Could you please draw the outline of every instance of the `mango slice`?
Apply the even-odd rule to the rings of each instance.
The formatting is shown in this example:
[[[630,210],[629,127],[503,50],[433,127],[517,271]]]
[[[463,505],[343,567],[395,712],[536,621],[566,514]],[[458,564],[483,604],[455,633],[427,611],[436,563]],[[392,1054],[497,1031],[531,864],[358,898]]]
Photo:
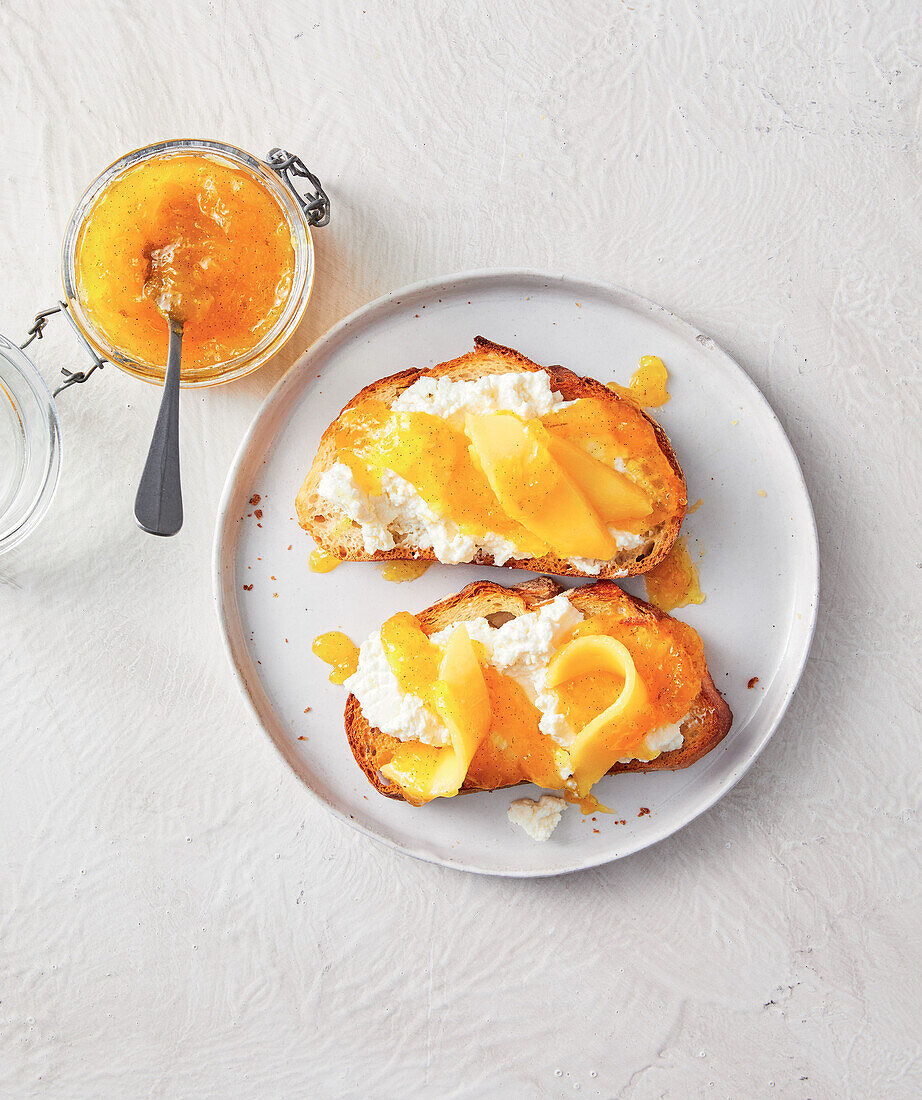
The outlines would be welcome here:
[[[425,702],[432,704],[449,730],[451,746],[435,747],[415,742],[401,743],[390,762],[381,768],[382,774],[399,786],[409,800],[418,806],[436,797],[452,797],[458,793],[477,748],[490,727],[491,713],[490,700],[482,669],[466,628],[459,624],[451,634],[439,667],[438,680],[433,683],[430,696]]]
[[[652,513],[653,509],[649,496],[628,477],[595,458],[573,442],[548,432],[547,447],[551,456],[566,472],[585,495],[604,523],[614,525],[644,519]]]
[[[627,754],[643,736],[646,727],[638,721],[649,702],[648,692],[637,672],[631,654],[622,643],[606,635],[582,635],[565,644],[553,657],[548,667],[546,683],[551,689],[571,680],[600,673],[613,673],[624,677],[624,686],[615,701],[579,731],[570,750],[571,765],[580,796],[585,795],[619,758]]]
[[[435,694],[438,711],[450,731],[454,759],[446,759],[436,775],[435,788],[444,785],[446,793],[456,794],[466,775],[471,759],[489,728],[491,713],[490,701],[483,673],[467,631],[463,625],[458,625],[450,636],[441,664]]]
[[[527,423],[513,413],[497,413],[488,415],[469,415],[465,421],[465,432],[471,440],[474,453],[504,511],[537,537],[543,540],[561,557],[584,557],[609,560],[616,554],[616,543],[585,496],[558,462],[552,457],[539,434],[547,435],[539,424]]]

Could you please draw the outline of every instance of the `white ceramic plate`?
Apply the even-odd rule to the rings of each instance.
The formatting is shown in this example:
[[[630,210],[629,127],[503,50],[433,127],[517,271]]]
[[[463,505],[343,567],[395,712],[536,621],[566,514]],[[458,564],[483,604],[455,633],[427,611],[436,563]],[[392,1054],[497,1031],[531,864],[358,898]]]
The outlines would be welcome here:
[[[520,270],[471,273],[415,285],[371,303],[340,323],[314,345],[278,384],[253,422],[228,477],[217,523],[214,564],[216,601],[230,659],[260,722],[286,760],[313,793],[348,824],[415,857],[471,871],[518,876],[549,875],[602,864],[651,845],[676,831],[712,805],[744,774],[774,732],[797,685],[810,646],[818,597],[818,553],[813,513],[798,463],[779,421],[749,378],[714,342],[660,307],[619,288]],[[627,383],[641,354],[658,354],[668,364],[672,400],[657,413],[688,476],[689,501],[704,500],[684,525],[699,563],[706,603],[677,612],[701,633],[713,677],[735,713],[732,731],[721,745],[689,770],[608,776],[595,790],[615,814],[584,817],[571,806],[550,841],[536,844],[506,819],[510,798],[536,794],[533,788],[467,795],[416,809],[380,796],[369,784],[350,754],[341,719],[347,693],[327,681],[327,668],[310,651],[319,633],[339,628],[359,642],[396,610],[418,610],[483,576],[511,585],[532,576],[524,571],[435,565],[418,581],[400,584],[384,581],[379,564],[345,564],[325,576],[308,571],[311,541],[297,526],[293,503],[323,431],[353,394],[374,379],[413,366],[430,366],[469,351],[477,333],[517,349],[541,364],[561,363],[580,374]],[[641,581],[624,586],[643,596]]]

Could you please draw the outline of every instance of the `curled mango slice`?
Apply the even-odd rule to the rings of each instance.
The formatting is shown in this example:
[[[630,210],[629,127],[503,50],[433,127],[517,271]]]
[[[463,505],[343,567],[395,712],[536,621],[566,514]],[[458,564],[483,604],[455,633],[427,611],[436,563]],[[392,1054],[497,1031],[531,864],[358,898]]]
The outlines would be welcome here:
[[[557,688],[569,681],[602,673],[612,673],[623,678],[623,687],[615,700],[579,730],[570,751],[571,765],[580,795],[586,795],[593,784],[605,774],[615,761],[632,749],[645,732],[644,726],[638,723],[649,701],[647,689],[637,672],[632,656],[622,643],[607,635],[582,635],[565,644],[553,657],[548,667],[546,682],[548,687]]]

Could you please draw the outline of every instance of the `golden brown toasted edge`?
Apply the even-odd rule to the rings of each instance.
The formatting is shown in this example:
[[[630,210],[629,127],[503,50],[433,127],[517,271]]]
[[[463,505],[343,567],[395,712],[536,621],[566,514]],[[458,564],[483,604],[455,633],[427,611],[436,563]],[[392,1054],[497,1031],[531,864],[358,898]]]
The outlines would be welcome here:
[[[478,377],[487,372],[544,371],[550,376],[552,388],[568,400],[591,396],[607,402],[623,403],[627,400],[597,380],[579,376],[563,366],[542,367],[515,350],[476,336],[474,351],[428,369],[410,369],[379,380],[365,387],[344,407],[339,416],[347,410],[371,399],[389,403],[422,376]],[[296,512],[300,526],[307,531],[322,550],[345,561],[438,560],[431,549],[398,548],[369,554],[364,549],[357,524],[326,512],[327,504],[318,494],[318,484],[323,473],[335,460],[334,434],[338,416],[324,433],[309,472],[296,497]],[[665,557],[678,536],[687,508],[687,493],[684,474],[669,440],[661,426],[632,402],[630,406],[652,426],[659,446],[673,470],[682,482],[683,492],[679,505],[672,517],[665,521],[654,539],[632,550],[622,551],[596,575],[579,570],[568,561],[550,553],[539,558],[508,559],[502,566],[564,576],[609,578],[639,575],[651,569]],[[486,567],[495,563],[490,554],[479,554],[473,561]],[[346,531],[351,537],[343,538],[343,522],[348,524]]]
[[[540,577],[509,589],[488,580],[474,582],[458,593],[419,613],[417,617],[426,633],[433,634],[460,620],[499,614],[521,615],[533,610],[563,591],[563,587],[550,577]],[[694,764],[722,741],[731,727],[732,713],[706,669],[699,694],[693,702],[688,717],[681,727],[685,742],[680,749],[663,753],[654,760],[614,764],[608,774],[632,771],[679,770]],[[344,719],[347,738],[355,759],[372,785],[381,793],[393,799],[406,801],[398,789],[381,778],[380,769],[400,744],[400,740],[369,726],[355,697],[350,694],[346,704]],[[585,613],[616,607],[630,613],[639,622],[661,621],[670,617],[644,601],[628,595],[611,581],[598,581],[567,591],[571,602]],[[465,780],[460,793],[499,788],[482,788]]]

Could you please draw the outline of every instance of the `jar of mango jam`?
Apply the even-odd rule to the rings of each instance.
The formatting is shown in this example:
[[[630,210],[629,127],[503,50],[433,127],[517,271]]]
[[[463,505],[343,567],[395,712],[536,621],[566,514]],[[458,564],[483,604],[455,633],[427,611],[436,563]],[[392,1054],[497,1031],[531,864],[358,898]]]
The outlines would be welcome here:
[[[182,385],[207,386],[243,376],[265,363],[292,335],[306,310],[313,282],[314,261],[309,219],[324,224],[289,183],[282,151],[273,162],[264,162],[233,146],[204,140],[173,140],[152,145],[126,155],[106,169],[86,190],[72,216],[64,238],[62,272],[67,305],[76,325],[100,355],[135,376],[155,383],[163,380],[168,340],[167,311],[184,320]]]

